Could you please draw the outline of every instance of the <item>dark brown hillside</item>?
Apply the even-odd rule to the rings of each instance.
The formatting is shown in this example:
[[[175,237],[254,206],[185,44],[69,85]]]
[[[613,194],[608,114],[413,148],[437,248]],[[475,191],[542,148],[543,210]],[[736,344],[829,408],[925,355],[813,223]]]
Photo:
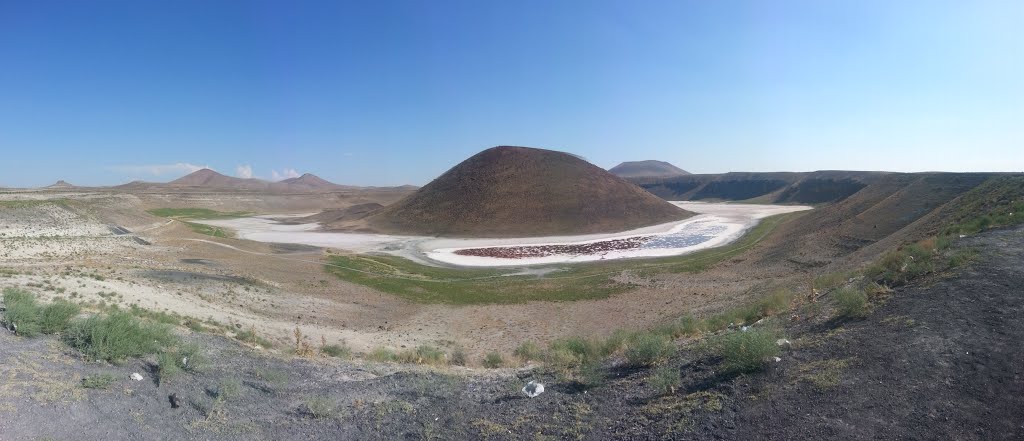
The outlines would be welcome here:
[[[367,219],[369,225],[376,230],[390,233],[453,236],[500,237],[576,234],[620,231],[682,219],[691,214],[604,170],[572,155],[555,151],[523,147],[495,147],[477,154],[459,164],[413,194]]]
[[[763,203],[781,203],[818,204],[838,201],[848,197],[873,182],[889,174],[882,172],[845,171],[817,171],[815,172],[738,172],[658,178],[631,178],[630,180],[654,194],[668,200],[708,200],[743,201],[750,200]]]
[[[847,260],[859,261],[871,258],[886,249],[897,246],[904,241],[919,239],[934,232],[938,225],[948,220],[950,207],[956,199],[996,175],[981,173],[922,173],[910,174],[894,173],[881,176],[852,195],[838,202],[821,207],[781,226],[757,253],[757,259],[766,262],[788,262],[806,270],[821,272],[816,268]]]

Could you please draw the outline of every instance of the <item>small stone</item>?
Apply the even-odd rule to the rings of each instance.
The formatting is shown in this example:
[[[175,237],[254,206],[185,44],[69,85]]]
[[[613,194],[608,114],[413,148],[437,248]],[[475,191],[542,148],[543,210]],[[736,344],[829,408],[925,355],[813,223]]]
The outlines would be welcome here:
[[[174,393],[173,393],[168,396],[172,408],[176,408],[175,409],[180,407],[180,398]]]
[[[780,362],[781,360],[781,358],[776,356],[776,357],[773,358],[775,362]]]
[[[137,373],[132,373],[130,376],[131,379],[135,381],[141,381],[143,380],[143,376],[141,374]]]
[[[522,392],[528,397],[533,398],[543,393],[544,391],[544,385],[534,380],[533,380],[528,383],[522,388]]]
[[[791,343],[789,340],[785,339],[778,339],[776,342],[777,346],[791,345]]]

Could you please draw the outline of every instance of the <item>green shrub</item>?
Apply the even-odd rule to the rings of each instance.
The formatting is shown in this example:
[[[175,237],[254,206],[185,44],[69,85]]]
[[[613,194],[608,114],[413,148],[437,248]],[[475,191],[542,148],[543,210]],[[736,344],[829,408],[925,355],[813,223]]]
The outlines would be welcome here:
[[[463,348],[457,346],[452,352],[449,363],[456,366],[465,366],[468,361],[468,357]]]
[[[387,348],[381,347],[377,347],[366,356],[367,360],[382,362],[394,362],[398,361],[398,357],[395,352]]]
[[[42,309],[40,327],[43,334],[50,334],[62,332],[68,328],[72,319],[80,313],[81,309],[79,305],[63,300],[56,300]]]
[[[141,322],[130,314],[123,312],[115,312],[105,316],[98,315],[76,322],[70,326],[64,336],[64,341],[92,359],[116,362],[127,358],[156,353],[165,347],[174,344],[177,340],[167,325]]]
[[[877,261],[865,270],[865,275],[872,279],[890,286],[906,282],[903,273],[903,269],[907,256],[903,251],[892,251],[884,255]]]
[[[974,260],[977,256],[977,251],[970,249],[958,249],[949,256],[948,264],[952,269],[966,264]]]
[[[581,364],[575,377],[576,382],[588,388],[602,386],[605,381],[605,375],[600,360],[592,359],[586,361]]]
[[[94,375],[82,379],[81,386],[88,389],[106,389],[115,381],[115,377],[113,375],[106,373]]]
[[[537,345],[532,342],[525,342],[521,344],[514,350],[513,355],[524,362],[540,360],[543,356],[541,349]]]
[[[836,272],[832,273],[827,273],[816,276],[813,282],[813,288],[821,292],[830,290],[840,286],[846,283],[850,276],[850,274],[845,272]]]
[[[181,368],[177,361],[177,355],[170,352],[161,352],[157,358],[157,371],[159,384],[162,384],[174,377],[181,372]]]
[[[633,366],[650,366],[660,362],[669,357],[676,347],[665,337],[661,335],[649,333],[637,333],[628,340],[625,355],[629,364]]]
[[[4,305],[6,309],[4,312],[4,320],[8,325],[12,324],[16,326],[18,335],[29,337],[36,336],[42,332],[40,321],[40,317],[42,313],[40,306],[37,303],[34,295],[26,291],[10,288],[4,290]]]
[[[774,291],[770,294],[758,300],[746,308],[741,308],[741,313],[740,315],[743,320],[744,324],[751,324],[763,318],[768,317],[786,311],[788,308],[792,298],[792,293],[782,289]]]
[[[175,376],[182,371],[191,372],[198,372],[205,363],[205,359],[199,350],[198,346],[191,344],[166,348],[159,353],[157,359],[157,365],[160,383]]]
[[[616,329],[600,346],[599,355],[602,356],[606,357],[617,352],[625,346],[625,342],[629,338],[630,334],[622,329]],[[587,358],[593,355],[597,355],[599,354],[582,354],[582,358]]]
[[[544,358],[545,365],[561,378],[571,377],[571,373],[582,364],[581,358],[576,354],[565,348],[552,348],[547,351]]]
[[[656,369],[649,379],[651,386],[662,395],[673,394],[681,383],[680,371],[677,367],[666,365]]]
[[[257,345],[264,348],[273,348],[273,343],[266,339],[259,336],[253,328],[249,330],[238,331],[235,335],[235,339],[247,343]]]
[[[834,293],[835,298],[837,313],[840,317],[854,318],[858,318],[866,316],[868,312],[868,302],[867,295],[861,290],[849,288],[843,288]]]
[[[427,345],[422,345],[412,350],[404,351],[396,355],[394,361],[398,361],[404,363],[408,363],[434,365],[441,365],[445,364],[446,360],[444,352],[435,347]]]
[[[72,318],[78,315],[80,311],[79,306],[62,299],[57,299],[52,303],[44,306],[37,303],[35,295],[26,291],[9,288],[4,290],[4,303],[6,310],[4,314],[5,322],[16,324],[18,334],[27,337],[31,337],[41,334],[50,334],[62,332],[67,329]]]
[[[321,348],[321,352],[326,355],[332,357],[341,358],[345,359],[351,357],[351,349],[346,344],[342,343],[343,344],[326,345]]]
[[[505,362],[501,354],[496,352],[492,352],[487,354],[483,361],[483,366],[487,368],[498,368],[504,366]]]
[[[700,334],[700,323],[693,315],[685,315],[677,320],[671,329],[670,336],[674,339],[689,336],[695,336]]]
[[[717,352],[723,359],[723,367],[725,371],[735,373],[752,372],[761,369],[769,358],[777,355],[779,350],[776,341],[776,333],[763,329],[750,329],[746,331],[734,331],[722,336],[716,346]]]
[[[578,337],[555,340],[549,346],[549,350],[564,350],[573,354],[581,360],[584,360],[598,357],[602,352],[598,344],[590,340]]]

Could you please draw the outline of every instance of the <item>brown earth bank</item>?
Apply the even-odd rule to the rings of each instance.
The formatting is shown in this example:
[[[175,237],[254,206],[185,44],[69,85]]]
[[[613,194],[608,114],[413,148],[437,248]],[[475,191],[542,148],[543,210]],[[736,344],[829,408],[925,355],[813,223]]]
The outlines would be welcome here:
[[[630,368],[614,360],[602,367],[603,386],[584,389],[530,368],[471,371],[460,368],[438,369],[324,359],[296,359],[265,355],[219,337],[188,333],[184,337],[199,344],[208,361],[202,369],[157,382],[152,360],[130,361],[121,365],[87,363],[51,338],[28,339],[0,333],[0,435],[4,439],[358,439],[653,439],[845,439],[1021,439],[1024,435],[1024,329],[1018,325],[1024,306],[1024,227],[987,232],[954,242],[954,249],[975,249],[979,254],[975,262],[955,273],[929,276],[894,292],[863,319],[835,320],[826,312],[779,323],[790,344],[763,372],[734,376],[720,373],[717,360],[699,345],[685,340],[667,365],[678,370],[682,383],[677,390],[664,396],[653,388],[650,369]],[[101,373],[111,374],[116,380],[106,389],[82,389],[80,379]],[[517,390],[533,378],[546,384],[546,392],[530,400]],[[143,382],[127,379],[132,372],[143,374]],[[172,408],[170,395],[176,396],[179,408]]]
[[[403,200],[384,208],[366,219],[367,225],[384,233],[441,236],[488,237],[523,237],[616,232],[683,219],[693,215],[662,200],[634,185],[573,155],[561,152],[533,148],[501,146],[483,151],[462,162]],[[330,225],[341,229],[346,225]]]

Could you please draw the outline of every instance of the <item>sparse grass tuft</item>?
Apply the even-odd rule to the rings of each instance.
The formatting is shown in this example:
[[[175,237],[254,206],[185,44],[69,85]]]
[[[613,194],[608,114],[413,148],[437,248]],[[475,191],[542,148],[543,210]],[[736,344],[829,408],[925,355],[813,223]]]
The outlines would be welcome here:
[[[111,374],[105,373],[89,376],[82,379],[81,386],[87,389],[107,389],[115,381],[115,377]]]
[[[62,299],[57,299],[52,303],[44,306],[38,303],[34,294],[23,290],[9,288],[4,290],[3,298],[5,307],[4,316],[5,323],[14,324],[17,328],[17,334],[27,337],[33,337],[40,334],[47,334],[60,333],[67,329],[71,321],[80,311],[80,306]]]
[[[770,357],[775,357],[778,353],[779,349],[776,343],[777,336],[774,332],[764,329],[750,329],[746,331],[736,331],[728,333],[721,337],[716,346],[716,351],[723,359],[723,367],[727,372],[738,373],[753,372],[761,369]]]
[[[242,330],[237,332],[234,338],[245,343],[254,344],[264,348],[273,348],[273,343],[266,339],[259,336],[253,327],[249,330]]]
[[[163,348],[174,344],[177,340],[167,325],[141,322],[130,314],[123,312],[114,312],[107,315],[98,315],[76,322],[69,327],[63,339],[68,345],[77,349],[90,358],[112,362],[118,362],[130,357],[135,357],[160,352]]]
[[[43,334],[52,334],[62,332],[70,325],[71,320],[79,314],[81,310],[80,306],[62,299],[58,299],[52,303],[43,307],[40,319],[40,327]]]
[[[326,345],[321,348],[321,353],[328,356],[332,357],[345,359],[350,358],[352,352],[350,347],[344,343],[340,343],[342,344]]]
[[[413,350],[404,351],[396,355],[396,361],[404,363],[423,364],[437,366],[446,364],[446,358],[444,352],[435,347],[427,345],[421,345]]]
[[[319,419],[331,417],[335,414],[336,408],[335,403],[327,397],[321,396],[315,396],[307,399],[304,401],[305,412],[308,416]]]
[[[451,352],[450,364],[457,366],[465,366],[468,361],[468,357],[463,348],[457,347]]]
[[[627,342],[627,347],[625,353],[626,358],[629,364],[633,366],[650,366],[658,363],[668,358],[676,348],[665,336],[651,333],[639,333],[633,335]]]
[[[373,361],[382,362],[396,362],[399,360],[397,354],[393,351],[387,348],[382,347],[378,347],[366,355],[366,359]]]
[[[539,360],[543,357],[543,353],[539,346],[532,342],[525,342],[521,344],[514,350],[513,355],[518,358],[523,362],[526,362]]]
[[[205,363],[205,359],[200,352],[198,346],[191,344],[184,345],[167,348],[158,354],[158,362],[157,366],[159,375],[159,379],[161,383],[183,371],[190,372],[198,372]]]
[[[680,370],[676,367],[667,365],[657,368],[649,378],[649,383],[659,394],[664,395],[674,394],[681,383]]]
[[[860,318],[865,317],[868,313],[868,298],[863,290],[851,288],[843,288],[834,293],[837,311],[838,316],[848,318]]]
[[[807,363],[800,365],[798,369],[799,375],[799,379],[807,381],[811,383],[820,390],[824,391],[834,388],[840,384],[842,373],[846,368],[850,359],[827,359]]]
[[[483,361],[483,366],[487,368],[498,368],[503,367],[505,363],[504,359],[501,354],[496,352],[492,352],[487,354]]]

